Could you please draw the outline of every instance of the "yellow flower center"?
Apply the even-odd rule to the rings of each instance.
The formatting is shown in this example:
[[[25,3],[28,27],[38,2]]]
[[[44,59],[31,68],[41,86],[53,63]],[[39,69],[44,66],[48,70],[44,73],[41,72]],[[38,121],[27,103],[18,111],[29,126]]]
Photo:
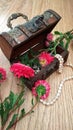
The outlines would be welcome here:
[[[43,59],[41,61],[40,59],[40,63],[42,66],[46,65],[46,61],[47,60]]]

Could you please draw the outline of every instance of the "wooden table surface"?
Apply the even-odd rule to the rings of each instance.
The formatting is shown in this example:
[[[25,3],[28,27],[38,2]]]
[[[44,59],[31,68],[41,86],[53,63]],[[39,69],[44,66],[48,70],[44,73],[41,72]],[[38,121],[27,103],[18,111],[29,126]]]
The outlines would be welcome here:
[[[26,117],[19,122],[16,126],[17,127],[10,129],[13,130],[56,130],[73,130],[73,84],[73,80],[70,80],[65,83],[63,87],[61,96],[60,97],[57,101],[56,103],[51,106],[45,106],[40,103],[36,107],[33,114],[31,114]],[[73,0],[0,0],[0,33],[9,30],[7,26],[6,25],[8,17],[13,13],[21,12],[22,13],[27,15],[29,19],[44,12],[45,10],[50,9],[51,9],[57,12],[62,18],[53,31],[56,30],[64,32],[68,31],[72,29],[73,29]],[[9,62],[1,50],[0,48],[0,67],[4,67],[6,69],[7,73],[7,80],[3,83],[0,92],[1,90],[2,100],[4,100],[9,94],[10,90],[14,91],[12,92],[18,93],[19,92],[21,88],[20,85],[18,88],[17,84],[17,80],[9,70],[10,64]],[[66,77],[73,75],[73,72],[71,68],[64,67],[63,70],[62,74],[57,74],[57,72],[56,72],[49,77],[48,77],[47,81],[49,82],[51,86],[51,90],[50,95],[48,99],[49,101],[55,95],[61,80]],[[24,96],[26,100],[22,107],[25,107],[27,112],[30,109],[32,96],[30,91],[31,90],[27,89]],[[72,41],[69,47],[69,56],[67,62],[68,63],[72,63],[73,65],[73,43]],[[18,20],[13,21],[13,26],[18,25],[16,24],[21,24],[25,21],[21,18],[17,19]]]

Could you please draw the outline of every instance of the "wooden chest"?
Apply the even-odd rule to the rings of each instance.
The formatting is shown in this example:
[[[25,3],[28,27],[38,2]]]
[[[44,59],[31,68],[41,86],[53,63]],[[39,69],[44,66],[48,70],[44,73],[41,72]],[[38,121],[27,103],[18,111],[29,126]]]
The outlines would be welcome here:
[[[39,49],[43,49],[45,47],[44,44],[45,39],[48,33],[50,33],[55,26],[61,18],[57,13],[52,10],[48,10],[44,12],[44,13],[33,18],[29,21],[27,16],[24,15],[20,13],[16,14],[13,14],[9,17],[8,22],[8,27],[10,27],[11,28],[9,32],[4,32],[1,34],[0,35],[0,46],[2,50],[6,56],[10,61],[11,62],[17,59],[17,57],[28,51],[32,48],[35,52],[36,53]],[[45,79],[56,70],[57,70],[59,66],[59,62],[55,57],[54,63],[53,61],[50,65],[46,65],[48,66],[42,68],[40,72],[35,75],[34,77],[27,80],[26,81],[26,85],[31,89],[35,81],[39,80],[40,79]],[[21,16],[27,21],[27,22],[21,25],[15,26],[17,27],[12,28],[11,20],[15,19]],[[61,54],[64,59],[64,63],[67,59],[68,53],[68,51],[66,51],[62,48],[58,46],[57,49],[57,53]]]
[[[8,27],[10,27],[11,28],[9,32],[3,32],[0,36],[0,46],[7,58],[11,61],[21,54],[22,53],[35,46],[36,46],[36,50],[37,52],[38,48],[42,48],[44,47],[43,42],[44,44],[44,40],[47,34],[50,33],[55,26],[57,24],[61,17],[55,12],[52,10],[48,10],[46,11],[41,15],[39,15],[33,18],[29,21],[28,20],[27,16],[24,15],[19,13],[17,14],[13,14],[9,17],[8,22]],[[27,22],[21,25],[15,26],[17,27],[12,28],[11,24],[11,20],[15,19],[20,16],[22,16],[25,20],[26,18]],[[38,44],[39,42],[39,46]]]

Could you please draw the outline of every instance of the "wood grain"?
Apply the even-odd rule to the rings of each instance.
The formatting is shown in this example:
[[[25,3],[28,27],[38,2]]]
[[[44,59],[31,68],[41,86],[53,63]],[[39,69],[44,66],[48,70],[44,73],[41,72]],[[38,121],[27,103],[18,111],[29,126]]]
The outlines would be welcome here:
[[[57,130],[73,130],[73,84],[72,86],[73,82],[72,80],[70,81],[68,81],[64,84],[61,96],[57,102],[53,105],[48,107],[45,106],[40,103],[39,104],[35,109],[34,113],[30,115],[23,119],[16,125],[15,130]],[[8,17],[13,13],[20,12],[27,15],[29,19],[44,12],[44,11],[48,9],[52,9],[57,12],[59,13],[62,18],[53,31],[56,30],[64,32],[72,29],[73,27],[73,0],[18,0],[20,1],[14,0],[0,0],[0,33],[9,30],[6,24],[7,22]],[[6,69],[7,73],[7,80],[2,84],[1,91],[2,99],[3,101],[5,97],[9,95],[10,90],[14,91],[15,93],[19,92],[21,88],[17,86],[17,79],[15,79],[9,69],[10,65],[9,61],[7,59],[4,55],[0,48],[0,66],[4,67]],[[50,95],[48,99],[50,100],[56,93],[59,84],[62,79],[71,75],[73,75],[73,74],[72,70],[68,68],[64,68],[63,71],[64,72],[60,75],[56,73],[56,72],[49,77],[48,77],[47,81],[50,83],[51,87],[51,91]],[[30,90],[27,89],[27,90],[24,96],[26,99],[25,104],[24,102],[23,107],[25,107],[27,111],[30,109],[32,96]],[[68,61],[66,62],[73,64],[73,41],[70,45],[69,50],[70,53],[69,54]],[[15,26],[18,24],[21,24],[25,21],[21,18],[18,19],[12,22],[14,27]],[[14,128],[11,129],[14,130]]]

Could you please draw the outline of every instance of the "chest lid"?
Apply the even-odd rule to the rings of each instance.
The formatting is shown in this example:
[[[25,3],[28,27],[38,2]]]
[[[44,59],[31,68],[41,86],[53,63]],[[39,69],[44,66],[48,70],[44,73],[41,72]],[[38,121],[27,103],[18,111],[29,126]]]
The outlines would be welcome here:
[[[3,32],[1,35],[5,40],[6,42],[7,40],[7,44],[5,44],[6,47],[9,46],[11,50],[9,54],[7,54],[4,52],[7,57],[9,60],[18,56],[22,53],[26,51],[39,43],[42,43],[42,45],[40,44],[39,47],[40,49],[40,45],[42,49],[44,47],[43,45],[43,41],[44,41],[47,34],[50,33],[55,26],[61,18],[55,11],[51,10],[48,10],[46,11],[42,14],[32,18],[31,21],[30,19],[29,21],[27,16],[20,13],[14,14],[11,15],[8,20],[8,24],[7,24],[9,28],[10,26],[11,30],[7,32]],[[25,19],[26,19],[27,22],[21,25],[19,25],[13,28],[11,22],[13,20],[21,16]],[[3,45],[0,47],[3,48]],[[5,49],[4,50],[5,52]]]
[[[6,40],[9,41],[9,42],[12,47],[15,46],[16,46],[24,42],[25,42],[30,39],[35,37],[35,36],[40,34],[38,33],[41,33],[47,30],[49,30],[49,32],[51,32],[55,25],[60,19],[61,17],[55,12],[51,10],[49,10],[45,11],[42,15],[37,15],[39,16],[34,17],[29,21],[28,22],[28,17],[20,13],[16,14],[13,14],[9,17],[8,22],[8,27],[9,27],[12,29],[8,32],[1,33],[3,34],[1,35],[5,36]],[[15,19],[20,16],[21,16],[26,19],[27,22],[21,25],[19,25],[14,28],[12,28],[11,20]],[[11,40],[14,40],[15,42],[15,44],[12,43]]]

